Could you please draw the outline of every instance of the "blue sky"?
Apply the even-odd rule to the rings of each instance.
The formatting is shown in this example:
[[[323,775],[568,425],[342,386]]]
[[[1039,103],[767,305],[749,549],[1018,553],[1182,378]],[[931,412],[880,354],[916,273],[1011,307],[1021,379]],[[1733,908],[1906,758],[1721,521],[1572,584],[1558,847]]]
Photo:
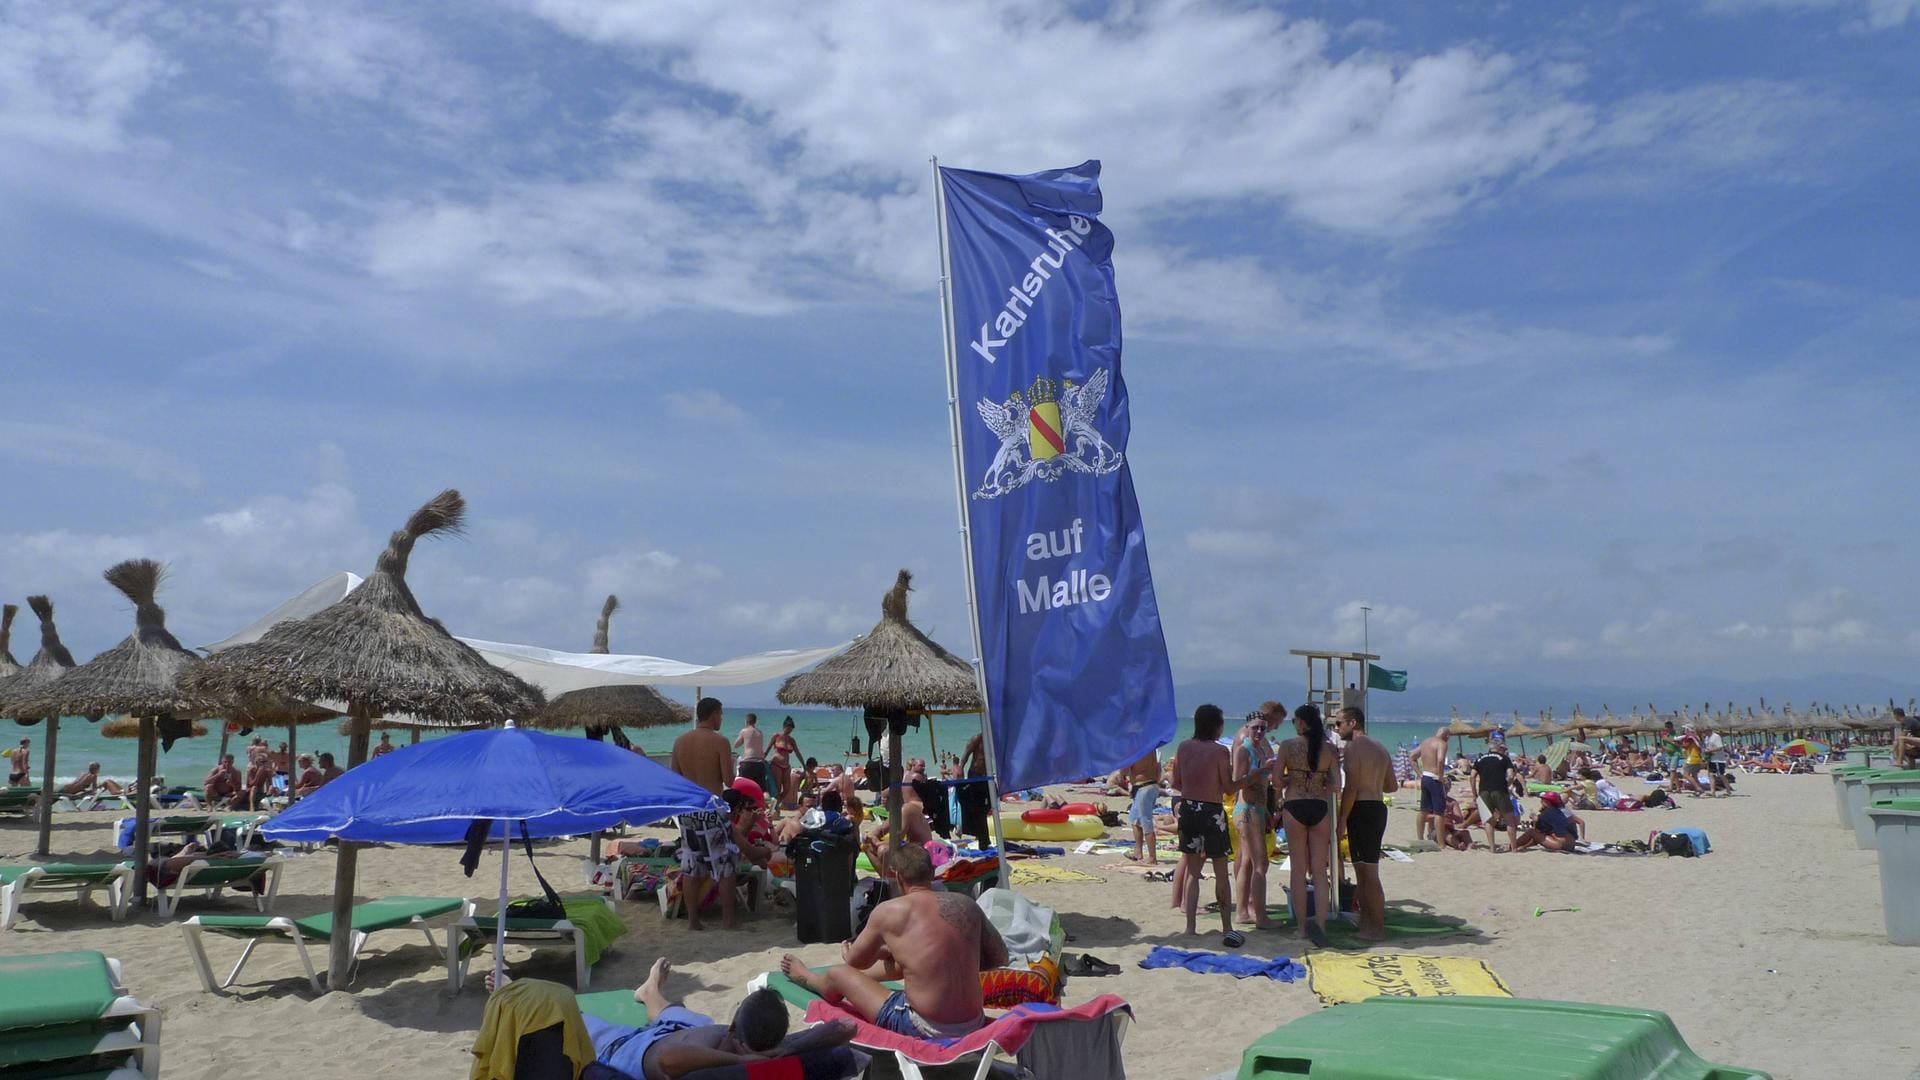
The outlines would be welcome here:
[[[136,554],[173,565],[166,603],[184,640],[212,641],[331,569],[367,570],[387,531],[442,486],[468,494],[471,535],[415,557],[422,603],[460,634],[583,649],[601,596],[623,595],[615,648],[697,659],[836,640],[866,629],[897,566],[918,571],[917,618],[951,646],[967,638],[940,358],[928,155],[965,167],[1025,172],[1100,157],[1126,326],[1135,472],[1177,677],[1296,675],[1287,647],[1358,645],[1364,603],[1376,649],[1423,678],[1665,684],[1696,670],[1736,677],[1911,669],[1920,653],[1920,586],[1911,574],[1920,237],[1920,5],[1914,0],[1715,0],[1632,5],[821,3],[788,7],[555,0],[440,6],[292,0],[257,4],[0,3],[0,462],[10,480],[0,526],[0,592],[50,592],[77,654],[111,645],[129,621],[98,572]]]

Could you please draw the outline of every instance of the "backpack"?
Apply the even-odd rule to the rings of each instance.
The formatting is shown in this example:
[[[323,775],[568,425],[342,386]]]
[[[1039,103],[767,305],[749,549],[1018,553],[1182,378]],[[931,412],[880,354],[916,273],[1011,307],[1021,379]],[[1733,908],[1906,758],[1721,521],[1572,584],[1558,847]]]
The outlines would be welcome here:
[[[1670,804],[1671,798],[1664,789],[1653,789],[1641,802],[1641,807],[1652,808]]]
[[[1672,856],[1693,857],[1697,855],[1692,838],[1682,834],[1662,832],[1657,834],[1652,843],[1653,850],[1659,853]]]

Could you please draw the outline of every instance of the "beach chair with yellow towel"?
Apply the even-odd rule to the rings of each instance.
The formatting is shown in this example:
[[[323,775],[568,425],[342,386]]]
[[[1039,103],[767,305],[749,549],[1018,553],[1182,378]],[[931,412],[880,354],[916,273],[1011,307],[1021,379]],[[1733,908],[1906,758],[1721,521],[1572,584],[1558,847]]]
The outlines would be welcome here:
[[[505,942],[533,947],[560,948],[571,952],[575,963],[575,989],[584,990],[589,986],[591,968],[603,950],[626,931],[610,896],[562,897],[566,918],[516,916],[510,906],[505,926]],[[495,918],[469,914],[457,920],[449,930],[447,950],[448,990],[457,993],[463,988],[471,956],[480,948],[495,945],[498,929]]]
[[[160,1069],[161,1014],[126,993],[119,962],[92,950],[0,957],[0,1075],[31,1077],[98,1077],[107,1080],[157,1080]]]
[[[216,992],[232,985],[257,945],[264,941],[285,941],[293,943],[308,979],[318,994],[326,992],[308,951],[308,945],[329,942],[335,930],[330,912],[296,920],[281,916],[253,915],[199,915],[182,923],[182,931],[197,972],[206,991]],[[425,922],[438,916],[459,912],[461,917],[471,917],[475,906],[468,898],[396,896],[355,905],[350,911],[350,962],[355,961],[369,936],[384,930],[415,928],[424,933],[430,950],[440,950]],[[246,940],[246,945],[226,980],[216,984],[202,938],[207,934]]]
[[[11,866],[0,866],[0,930],[10,929],[22,901],[31,893],[48,892],[75,892],[83,903],[90,902],[94,890],[106,890],[110,918],[115,922],[124,921],[132,893],[133,865],[129,860],[111,863],[53,863]]]

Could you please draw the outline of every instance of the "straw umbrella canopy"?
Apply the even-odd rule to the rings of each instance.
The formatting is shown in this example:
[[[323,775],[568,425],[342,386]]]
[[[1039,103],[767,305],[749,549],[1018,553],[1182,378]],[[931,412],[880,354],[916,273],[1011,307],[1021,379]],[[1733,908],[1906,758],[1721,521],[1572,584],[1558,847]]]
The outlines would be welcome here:
[[[23,670],[10,652],[11,629],[18,612],[18,605],[6,604],[0,607],[0,680],[9,679]]]
[[[911,572],[901,569],[894,585],[881,600],[882,617],[871,632],[841,653],[784,682],[777,695],[782,703],[909,712],[937,709],[977,711],[983,707],[973,668],[922,633],[907,619]],[[901,743],[898,725],[888,724],[889,774],[901,770]],[[901,795],[890,774],[888,795],[890,821],[899,822]],[[889,828],[890,848],[899,846],[901,830],[896,825]]]
[[[687,707],[666,697],[651,686],[636,684],[620,684],[584,688],[557,695],[542,711],[526,722],[525,727],[548,729],[585,728],[588,737],[598,739],[610,733],[617,744],[626,745],[622,729],[683,724],[691,721],[692,713]],[[611,617],[619,607],[618,596],[610,595],[604,600],[590,653],[603,655],[610,654],[609,631]]]
[[[584,728],[588,738],[600,740],[610,735],[617,746],[631,748],[623,729],[685,724],[693,719],[691,710],[644,684],[615,684],[580,689],[560,694],[527,723],[528,727],[547,729]],[[610,655],[610,620],[619,607],[618,596],[608,595],[602,605],[590,653]],[[589,858],[598,863],[601,852],[601,832],[596,832],[591,836]]]
[[[1487,737],[1494,729],[1494,725],[1483,722],[1477,724],[1462,717],[1456,708],[1452,708],[1452,720],[1445,732],[1448,736],[1463,740],[1469,737],[1478,738]],[[1460,749],[1464,752],[1463,741]]]
[[[458,490],[448,489],[422,505],[390,539],[371,574],[339,601],[307,618],[276,623],[259,640],[220,651],[195,673],[193,684],[204,691],[233,695],[276,696],[300,701],[345,702],[351,722],[347,768],[357,767],[367,759],[369,721],[382,712],[409,712],[434,725],[493,724],[534,715],[545,703],[540,691],[489,663],[424,613],[407,584],[406,572],[412,550],[420,538],[457,534],[464,525],[466,505]],[[336,926],[349,925],[358,846],[339,843],[332,913]],[[344,989],[349,973],[351,935],[340,934],[330,942],[329,987]]]
[[[141,726],[138,720],[129,716],[121,716],[108,721],[100,727],[100,733],[103,737],[119,739],[139,738],[141,734]],[[204,723],[196,720],[189,723],[184,732],[177,732],[173,737],[203,737],[210,731]]]
[[[36,724],[43,718],[47,721],[46,743],[43,749],[43,775],[41,789],[39,831],[36,852],[41,858],[50,854],[52,807],[54,800],[54,772],[60,717],[58,713],[47,715],[18,709],[18,703],[39,695],[76,664],[59,637],[50,600],[45,595],[29,596],[28,604],[40,622],[41,646],[25,667],[12,677],[0,682],[0,717],[12,717],[24,725]]]
[[[87,663],[66,672],[16,708],[46,716],[125,716],[135,718],[139,728],[135,837],[135,898],[144,898],[156,734],[170,741],[195,716],[210,712],[216,700],[182,686],[182,675],[204,661],[186,648],[166,629],[164,612],[155,599],[165,568],[151,559],[134,559],[120,563],[107,570],[103,577],[135,605],[135,633]]]

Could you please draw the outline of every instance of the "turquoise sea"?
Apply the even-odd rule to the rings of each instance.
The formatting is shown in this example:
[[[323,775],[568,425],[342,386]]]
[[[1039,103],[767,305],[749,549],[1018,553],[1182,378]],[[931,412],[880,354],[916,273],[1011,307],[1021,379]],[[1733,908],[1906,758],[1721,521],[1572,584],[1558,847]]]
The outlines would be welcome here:
[[[747,710],[758,713],[760,726],[771,734],[789,714],[796,720],[796,738],[804,756],[817,757],[822,764],[847,763],[850,744],[857,734],[864,749],[865,731],[858,712],[777,708],[727,711],[724,732],[730,736],[736,734]],[[69,779],[92,761],[102,762],[102,775],[121,780],[132,780],[136,766],[134,740],[101,737],[98,725],[70,717],[61,722],[56,775]],[[158,758],[158,772],[174,784],[198,784],[217,759],[220,741],[218,724],[210,722],[208,736],[181,740]],[[943,716],[928,719],[918,732],[909,731],[903,739],[907,755],[934,758],[934,749],[957,754],[979,726],[977,716]],[[1403,743],[1410,746],[1433,732],[1442,719],[1396,718],[1372,722],[1373,734],[1391,747]],[[347,742],[336,721],[299,728],[296,748],[302,753],[334,752],[344,763]],[[0,745],[10,749],[22,736],[33,740],[33,771],[37,780],[43,767],[45,725],[25,727],[0,722]],[[663,756],[683,728],[670,727],[628,731],[629,739],[655,756]],[[258,729],[276,747],[287,739],[286,728]],[[392,732],[394,743],[405,746],[410,740],[409,731]],[[238,754],[247,740],[236,736],[230,740],[229,750]],[[422,739],[444,737],[445,732],[422,731]],[[1189,723],[1182,721],[1179,738],[1191,732]],[[1230,713],[1229,732],[1235,726]]]

